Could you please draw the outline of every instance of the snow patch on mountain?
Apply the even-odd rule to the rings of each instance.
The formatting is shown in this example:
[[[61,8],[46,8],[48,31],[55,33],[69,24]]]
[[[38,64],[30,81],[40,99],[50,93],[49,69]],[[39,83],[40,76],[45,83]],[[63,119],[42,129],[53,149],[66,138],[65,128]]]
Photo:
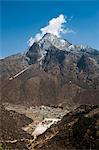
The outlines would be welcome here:
[[[51,47],[49,46],[53,46],[59,49],[60,50],[65,50],[72,44],[67,41],[63,39],[59,38],[55,35],[48,33],[43,36],[43,38],[39,41],[39,45],[44,49],[47,50],[47,49]]]
[[[42,62],[44,59],[47,53],[48,52],[44,49],[40,51],[40,55],[42,56],[38,59],[39,64],[42,66]]]

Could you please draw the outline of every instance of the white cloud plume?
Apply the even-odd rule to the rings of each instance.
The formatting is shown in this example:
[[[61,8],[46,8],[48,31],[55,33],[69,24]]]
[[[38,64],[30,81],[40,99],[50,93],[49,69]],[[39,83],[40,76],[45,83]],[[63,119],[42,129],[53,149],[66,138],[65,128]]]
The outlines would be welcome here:
[[[64,30],[64,34],[73,33],[74,33],[76,32],[71,29],[67,28]]]
[[[67,17],[66,17],[62,14],[61,13],[58,17],[54,18],[49,21],[48,25],[40,29],[40,32],[36,34],[34,38],[31,37],[28,42],[29,47],[30,46],[36,41],[38,41],[45,35],[43,34],[50,33],[57,36],[57,37],[61,37],[62,32],[64,34],[71,33],[75,32],[74,31],[68,28],[65,29],[64,24],[67,23],[68,20]]]
[[[66,20],[63,14],[62,14],[60,15],[59,16],[59,17],[51,19],[49,22],[48,26],[45,27],[40,30],[42,34],[49,33],[51,33],[57,36],[58,37],[60,37],[60,33],[64,32],[64,28],[63,24],[66,23]]]

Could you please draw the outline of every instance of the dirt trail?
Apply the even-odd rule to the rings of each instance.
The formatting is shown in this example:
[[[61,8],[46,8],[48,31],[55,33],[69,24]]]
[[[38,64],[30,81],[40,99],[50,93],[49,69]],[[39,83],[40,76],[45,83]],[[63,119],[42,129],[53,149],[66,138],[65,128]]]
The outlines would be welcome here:
[[[28,66],[28,67],[24,69],[15,75],[9,78],[9,80],[12,80],[20,75],[30,68],[32,66]]]

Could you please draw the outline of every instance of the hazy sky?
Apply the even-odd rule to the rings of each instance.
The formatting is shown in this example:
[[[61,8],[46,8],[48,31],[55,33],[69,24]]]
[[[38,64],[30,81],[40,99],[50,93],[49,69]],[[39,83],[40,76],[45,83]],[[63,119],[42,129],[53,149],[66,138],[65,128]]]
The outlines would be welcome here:
[[[71,20],[66,24],[66,28],[68,28],[72,29],[75,33],[64,34],[63,37],[74,44],[86,44],[97,49],[99,49],[99,1],[92,0],[90,1],[65,1],[67,0],[62,1],[56,0],[52,1],[48,0],[44,1],[32,1],[34,0],[29,1],[23,0],[25,1],[9,1],[0,0],[1,6],[1,19],[1,42],[0,47],[1,55],[0,57],[5,57],[18,52],[22,52],[26,50],[27,48],[27,42],[31,36],[34,37],[36,33],[38,33],[41,28],[47,26],[50,19],[58,17],[61,13],[62,14],[66,17]]]

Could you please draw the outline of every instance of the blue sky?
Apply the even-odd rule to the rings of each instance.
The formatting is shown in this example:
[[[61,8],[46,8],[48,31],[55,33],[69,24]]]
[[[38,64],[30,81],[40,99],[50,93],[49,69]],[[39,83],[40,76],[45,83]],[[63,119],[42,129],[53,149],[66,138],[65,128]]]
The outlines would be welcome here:
[[[27,42],[29,38],[35,36],[36,33],[39,32],[40,28],[41,28],[47,25],[49,20],[62,14],[68,17],[69,19],[72,15],[73,16],[72,20],[65,26],[69,27],[77,33],[71,34],[67,34],[62,37],[66,39],[74,44],[87,44],[94,48],[99,49],[99,2],[94,0],[88,1],[65,1],[67,0],[61,1],[57,0],[51,1],[48,0],[44,1],[13,1],[6,1],[2,0],[1,5],[1,45],[0,50],[1,52],[0,57],[5,57],[16,53],[25,51],[27,48]]]

